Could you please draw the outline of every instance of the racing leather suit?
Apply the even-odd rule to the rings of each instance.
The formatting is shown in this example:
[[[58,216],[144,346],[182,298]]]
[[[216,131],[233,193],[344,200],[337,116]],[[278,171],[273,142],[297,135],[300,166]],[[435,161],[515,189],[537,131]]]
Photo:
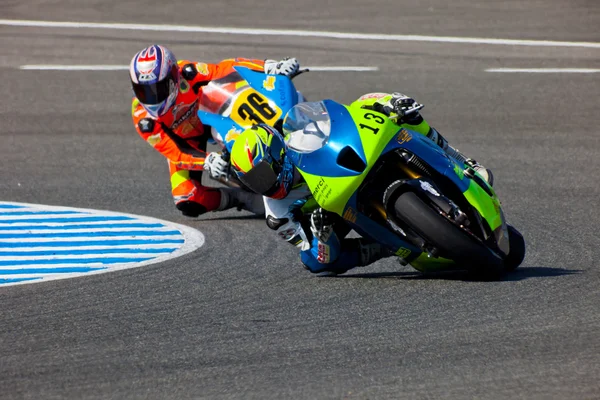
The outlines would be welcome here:
[[[264,61],[240,58],[221,61],[218,65],[184,60],[177,61],[180,74],[178,95],[174,106],[163,115],[157,118],[150,116],[135,97],[132,101],[132,116],[135,129],[142,138],[168,159],[172,192],[176,207],[188,216],[197,216],[206,212],[227,208],[219,189],[203,186],[201,180],[206,154],[206,147],[211,128],[203,124],[197,115],[199,105],[210,106],[210,104],[203,104],[209,101],[202,93],[203,87],[213,80],[227,80],[235,74],[234,66],[242,66],[262,72],[264,68]]]

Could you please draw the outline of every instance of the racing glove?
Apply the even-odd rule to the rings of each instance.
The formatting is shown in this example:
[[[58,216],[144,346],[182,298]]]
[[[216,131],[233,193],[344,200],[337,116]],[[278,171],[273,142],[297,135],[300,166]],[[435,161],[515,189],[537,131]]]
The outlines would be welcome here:
[[[311,231],[316,238],[321,242],[326,243],[329,239],[334,231],[333,226],[335,218],[333,214],[319,207],[311,213]]]
[[[269,74],[282,75],[287,76],[294,75],[298,72],[300,65],[296,58],[287,57],[279,61],[269,59],[265,60],[264,67],[265,73]]]
[[[204,167],[204,171],[208,172],[211,178],[217,180],[222,177],[227,177],[228,174],[229,162],[224,159],[222,154],[218,152],[212,152],[208,154],[205,160]]]
[[[390,104],[392,111],[400,117],[404,117],[411,114],[415,113],[424,108],[424,105],[417,103],[414,99],[399,92],[394,92],[396,93],[392,93],[392,97],[390,100]]]

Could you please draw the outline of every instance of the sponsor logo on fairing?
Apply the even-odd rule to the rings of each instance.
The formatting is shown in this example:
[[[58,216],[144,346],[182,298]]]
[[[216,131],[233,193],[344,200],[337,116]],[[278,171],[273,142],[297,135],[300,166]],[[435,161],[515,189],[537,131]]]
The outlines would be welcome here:
[[[345,212],[343,215],[343,217],[344,219],[353,223],[355,223],[357,220],[357,214],[355,210],[351,207],[349,207]]]
[[[369,93],[364,95],[359,98],[359,100],[375,99],[379,99],[389,95],[390,94],[377,92],[375,93]]]
[[[275,88],[275,83],[276,79],[275,76],[268,76],[263,82],[263,88],[268,91],[273,91]]]
[[[398,143],[401,144],[403,144],[412,140],[412,136],[406,129],[402,128],[399,132],[397,138],[396,138]]]

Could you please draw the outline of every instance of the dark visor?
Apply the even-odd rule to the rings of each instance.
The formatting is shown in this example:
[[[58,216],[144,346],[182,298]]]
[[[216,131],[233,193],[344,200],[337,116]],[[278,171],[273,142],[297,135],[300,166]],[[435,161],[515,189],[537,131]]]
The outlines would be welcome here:
[[[262,160],[259,164],[254,167],[247,173],[243,175],[240,179],[249,189],[256,193],[267,196],[278,182],[278,176],[266,160]]]
[[[151,105],[159,104],[167,99],[170,93],[169,90],[172,81],[174,85],[174,70],[170,70],[172,71],[162,80],[152,84],[132,83],[134,93],[136,97],[142,104]]]

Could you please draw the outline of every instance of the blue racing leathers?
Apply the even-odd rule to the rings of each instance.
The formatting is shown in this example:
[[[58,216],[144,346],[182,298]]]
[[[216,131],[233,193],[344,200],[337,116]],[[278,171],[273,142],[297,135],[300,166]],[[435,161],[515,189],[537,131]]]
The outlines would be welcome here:
[[[301,261],[310,272],[317,273],[328,271],[336,273],[343,273],[350,269],[363,264],[358,239],[350,239],[344,238],[350,230],[342,220],[334,225],[334,231],[325,242],[321,241],[310,231],[309,213],[318,207],[311,194],[306,184],[300,184],[293,188],[285,198],[277,200],[265,197],[265,209],[267,225],[277,232],[278,236],[300,249]]]

